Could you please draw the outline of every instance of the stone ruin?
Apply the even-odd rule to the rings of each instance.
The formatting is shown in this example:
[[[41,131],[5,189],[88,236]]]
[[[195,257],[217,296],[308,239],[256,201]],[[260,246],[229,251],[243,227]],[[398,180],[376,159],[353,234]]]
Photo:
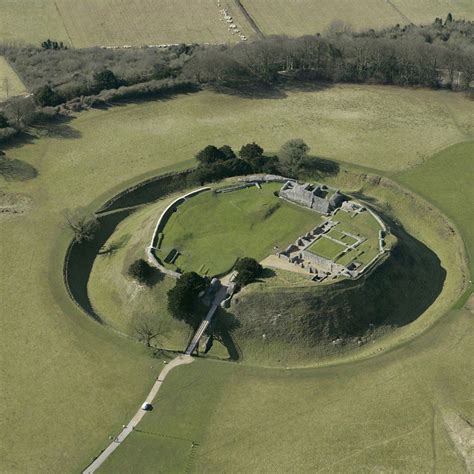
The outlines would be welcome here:
[[[283,186],[279,193],[280,197],[289,201],[316,211],[322,214],[328,215],[335,210],[340,207],[342,203],[346,200],[345,196],[336,189],[330,188],[324,185],[307,183],[301,184],[289,179]]]

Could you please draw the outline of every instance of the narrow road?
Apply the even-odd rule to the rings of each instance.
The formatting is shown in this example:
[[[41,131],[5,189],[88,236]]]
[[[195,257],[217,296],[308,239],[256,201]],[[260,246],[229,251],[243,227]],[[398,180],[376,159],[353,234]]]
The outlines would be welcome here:
[[[111,443],[83,472],[83,474],[91,474],[96,471],[135,428],[147,412],[140,407],[134,416],[121,432]],[[188,355],[179,355],[163,368],[147,397],[144,403],[152,404],[164,380],[170,371],[177,366],[193,362],[193,358]]]
[[[209,325],[216,310],[222,301],[226,298],[227,294],[227,286],[222,285],[219,289],[214,298],[213,303],[210,308],[205,318],[200,325],[187,348],[185,352],[186,355],[191,355],[195,349],[200,339],[206,330]]]

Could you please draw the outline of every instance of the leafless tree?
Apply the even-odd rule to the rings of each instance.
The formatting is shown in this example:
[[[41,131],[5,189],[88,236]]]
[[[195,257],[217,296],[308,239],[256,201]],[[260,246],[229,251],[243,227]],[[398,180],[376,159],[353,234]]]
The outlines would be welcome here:
[[[89,241],[93,239],[99,226],[99,221],[95,215],[86,212],[83,210],[79,209],[74,211],[65,210],[64,214],[66,222],[70,229],[74,232],[75,240],[76,242],[80,243],[84,241]]]
[[[161,324],[156,329],[154,326],[148,319],[142,319],[135,325],[135,330],[138,336],[138,339],[142,342],[144,342],[147,347],[151,347],[151,342],[161,334]]]

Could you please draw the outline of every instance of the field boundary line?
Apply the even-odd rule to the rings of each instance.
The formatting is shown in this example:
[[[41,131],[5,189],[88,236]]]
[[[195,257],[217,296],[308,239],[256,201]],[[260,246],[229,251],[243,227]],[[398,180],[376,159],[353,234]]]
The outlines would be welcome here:
[[[241,0],[234,0],[234,2],[238,9],[239,9],[250,25],[259,38],[264,38],[265,36],[264,34],[254,19],[247,10],[241,2]]]
[[[74,44],[67,28],[65,23],[64,18],[57,4],[57,1],[55,0],[54,3],[55,8],[62,23],[64,30],[71,45],[71,47],[74,47]]]
[[[396,6],[393,4],[391,0],[386,0],[386,2],[391,8],[397,12],[400,16],[411,24],[413,24],[413,21]]]

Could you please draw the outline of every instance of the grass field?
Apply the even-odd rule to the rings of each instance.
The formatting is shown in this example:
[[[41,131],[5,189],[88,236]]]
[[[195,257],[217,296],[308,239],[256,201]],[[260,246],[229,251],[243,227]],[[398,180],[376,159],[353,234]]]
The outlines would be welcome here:
[[[239,40],[238,35],[232,35],[219,10],[226,7],[242,32],[250,37],[252,30],[233,1],[223,0],[219,9],[215,0],[181,0],[177,2],[172,0],[83,0],[79,2],[72,0],[0,0],[0,10],[2,14],[2,21],[0,25],[0,41],[22,41],[38,45],[48,37],[78,47],[134,45],[135,46],[180,43],[207,42],[214,43],[235,42]]]
[[[313,244],[308,248],[309,251],[316,254],[328,259],[332,260],[340,253],[346,248],[342,245],[327,238],[322,237]]]
[[[194,271],[211,276],[229,272],[238,257],[251,257],[260,260],[275,252],[274,247],[285,248],[299,236],[310,230],[320,222],[320,216],[316,213],[282,201],[272,194],[282,187],[279,183],[264,184],[260,190],[254,187],[228,193],[216,194],[210,192],[204,193],[191,199],[179,207],[176,213],[172,214],[163,231],[164,236],[159,254],[162,259],[173,249],[177,249],[180,254],[175,264],[184,271]]]
[[[474,187],[471,182],[474,174],[474,142],[465,142],[450,147],[438,153],[424,164],[410,171],[396,175],[396,179],[408,187],[414,189],[423,196],[453,218],[459,227],[464,238],[470,256],[471,268],[471,273],[474,274],[474,211],[472,203],[474,202]]]
[[[0,55],[0,101],[7,99],[7,98],[19,95],[23,95],[27,92],[25,87],[18,76],[5,59]]]
[[[448,435],[443,417],[449,409],[470,419],[474,414],[472,398],[473,383],[471,374],[474,369],[472,358],[466,359],[474,344],[472,315],[465,311],[455,311],[419,339],[397,350],[360,363],[319,369],[297,370],[277,370],[254,368],[208,361],[198,361],[171,374],[159,395],[154,411],[146,416],[140,428],[148,434],[150,458],[136,448],[144,434],[135,432],[113,455],[102,471],[111,472],[119,466],[124,466],[122,472],[178,472],[184,459],[190,459],[190,472],[367,472],[371,471],[426,472],[433,469],[439,472],[463,473],[465,468]],[[165,463],[161,471],[159,463],[150,470],[149,459],[157,459],[157,452],[162,452],[166,462],[172,455],[175,461],[172,467]],[[199,444],[191,457],[190,442],[179,444],[171,437],[186,438]]]
[[[261,99],[255,100],[206,92],[181,96],[173,100],[151,102],[116,108],[112,110],[86,112],[78,119],[51,130],[51,137],[11,152],[12,157],[36,161],[47,154],[48,158],[42,162],[43,167],[55,166],[57,160],[65,160],[74,170],[69,180],[85,173],[88,180],[97,178],[101,189],[108,189],[95,172],[98,154],[103,165],[115,163],[117,175],[126,180],[152,169],[191,159],[197,151],[210,143],[217,145],[226,143],[238,149],[245,143],[255,141],[266,149],[275,151],[288,139],[300,137],[306,141],[314,154],[369,167],[386,172],[402,170],[421,163],[437,151],[453,143],[474,137],[474,126],[471,119],[474,105],[461,94],[455,94],[445,91],[413,90],[388,87],[343,85],[309,92],[289,92],[279,99]],[[182,128],[187,130],[189,140],[182,140]],[[113,158],[117,156],[128,156],[128,161],[122,162]]]
[[[79,2],[72,0],[0,0],[2,19],[0,23],[0,42],[24,42],[38,45],[48,37],[77,47],[134,45],[203,42],[221,43],[238,41],[237,35],[231,35],[219,12],[220,8],[227,8],[243,33],[249,37],[254,35],[250,25],[232,0],[222,0],[219,8],[215,0],[158,0],[83,0]],[[432,22],[436,16],[445,17],[450,12],[457,18],[474,19],[474,5],[468,0],[393,0],[389,1],[367,0],[352,2],[345,0],[243,0],[242,3],[264,34],[285,34],[291,36],[323,32],[333,20],[342,20],[357,29],[382,27],[398,23],[402,24]]]
[[[306,93],[289,93],[282,99],[253,100],[207,93],[183,96],[171,101],[159,101],[88,112],[54,129],[41,129],[50,135],[8,147],[7,155],[26,162],[38,169],[38,178],[19,182],[1,182],[3,192],[24,194],[32,200],[29,212],[14,218],[1,218],[0,281],[2,285],[0,367],[3,403],[0,408],[0,472],[77,472],[97,454],[135,411],[159,371],[160,361],[150,358],[141,346],[93,323],[69,301],[62,282],[62,260],[71,236],[64,224],[63,209],[90,205],[94,207],[130,183],[177,166],[186,166],[197,150],[210,143],[238,146],[254,140],[275,151],[286,139],[301,135],[313,148],[313,152],[388,172],[406,170],[426,160],[417,170],[430,170],[431,155],[446,145],[472,137],[472,102],[449,92],[402,90],[394,88],[344,86]],[[418,348],[416,340],[403,349],[403,357],[390,359],[392,352],[363,364],[351,364],[341,371],[308,371],[305,385],[289,371],[266,372],[287,384],[264,382],[248,388],[257,379],[246,377],[258,369],[203,363],[181,378],[181,368],[170,379],[168,396],[169,410],[152,412],[169,416],[168,426],[160,417],[159,428],[166,434],[171,423],[183,433],[189,425],[190,438],[208,438],[196,463],[211,459],[209,469],[218,465],[224,457],[236,468],[253,459],[265,468],[271,456],[283,463],[280,439],[287,445],[302,447],[290,457],[306,453],[305,458],[331,468],[338,437],[348,457],[338,455],[343,468],[359,465],[375,468],[384,458],[417,471],[418,463],[414,456],[404,463],[413,429],[418,444],[413,445],[422,461],[432,460],[426,448],[432,412],[439,470],[452,460],[454,469],[461,465],[444,448],[447,439],[435,407],[449,406],[472,418],[471,361],[465,356],[472,345],[472,319],[457,311],[437,325]],[[463,231],[467,246],[473,249],[472,233],[465,233],[473,221],[459,209],[455,193],[466,193],[471,179],[460,160],[455,166],[437,168],[447,184],[452,177],[454,186],[424,188],[422,175],[409,185],[438,200]],[[301,437],[305,431],[304,416],[321,428],[317,433],[329,433],[323,444],[316,435]],[[210,399],[189,417],[186,411],[200,396]],[[296,404],[318,412],[311,418],[292,409]],[[273,425],[261,425],[271,412],[284,432]],[[239,423],[232,422],[234,433],[228,432],[229,418],[245,412]],[[364,416],[351,416],[345,409],[359,407]],[[182,458],[189,455],[188,445],[175,452]],[[378,445],[379,441],[393,438],[393,444]],[[457,152],[446,162],[453,163],[461,153]],[[224,385],[223,371],[232,383]],[[408,181],[409,172],[399,178]],[[347,429],[363,426],[363,431]],[[383,437],[390,426],[392,434]],[[324,421],[316,422],[324,414]]]
[[[372,28],[380,28],[396,24],[423,23],[430,23],[437,17],[445,18],[450,11],[457,18],[463,18],[471,21],[474,17],[474,4],[468,0],[418,0],[414,1],[402,0],[381,1],[377,0],[366,0],[357,2],[342,0],[243,0],[242,3],[264,34],[284,34],[291,36],[320,33],[324,32],[333,21],[339,20],[349,24],[356,30]]]

